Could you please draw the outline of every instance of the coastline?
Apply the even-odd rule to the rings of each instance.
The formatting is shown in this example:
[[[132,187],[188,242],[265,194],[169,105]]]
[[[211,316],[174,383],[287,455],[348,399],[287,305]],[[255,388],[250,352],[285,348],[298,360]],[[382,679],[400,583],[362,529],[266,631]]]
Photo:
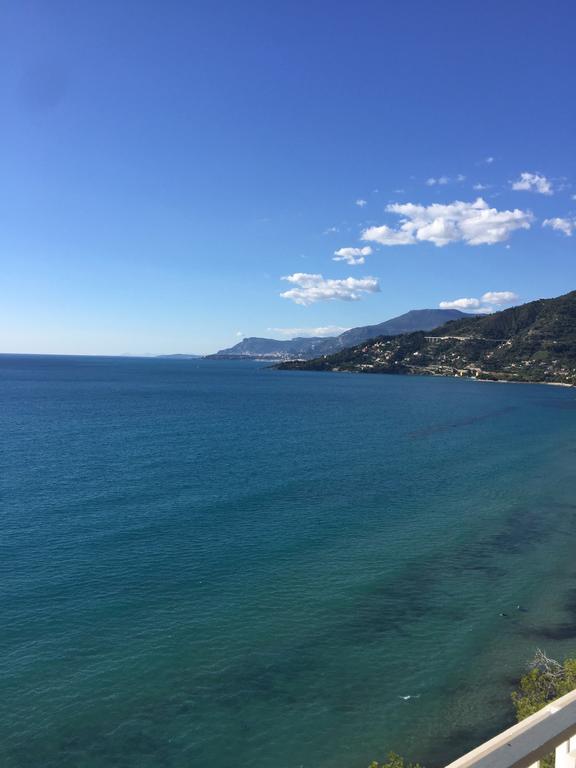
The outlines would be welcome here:
[[[560,387],[571,389],[576,389],[576,384],[572,384],[565,382],[541,381],[526,381],[506,379],[488,378],[443,374],[419,373],[408,372],[402,373],[396,373],[384,371],[330,369],[316,368],[284,367],[286,363],[278,364],[267,366],[270,370],[287,371],[293,371],[319,373],[343,373],[350,374],[399,377],[436,378],[462,380],[472,381],[481,383],[504,384],[517,384],[542,385]]]

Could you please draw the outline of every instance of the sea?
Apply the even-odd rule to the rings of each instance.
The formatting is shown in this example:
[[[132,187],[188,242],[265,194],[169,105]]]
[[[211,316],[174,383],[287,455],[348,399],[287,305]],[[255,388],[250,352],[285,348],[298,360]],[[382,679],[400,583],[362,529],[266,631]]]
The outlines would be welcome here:
[[[490,383],[444,378],[277,371],[262,363],[238,361],[4,355],[0,357],[0,767],[13,768],[364,768],[393,750],[430,768],[445,764],[515,721],[509,695],[539,647],[557,659],[576,654],[576,390],[551,386]]]

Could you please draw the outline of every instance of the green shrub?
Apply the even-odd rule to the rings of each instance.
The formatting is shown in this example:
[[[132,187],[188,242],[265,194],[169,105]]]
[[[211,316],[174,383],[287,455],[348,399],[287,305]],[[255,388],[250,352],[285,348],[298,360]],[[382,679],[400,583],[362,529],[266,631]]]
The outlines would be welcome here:
[[[566,659],[563,664],[547,657],[544,652],[538,650],[532,663],[529,672],[520,680],[519,689],[511,694],[518,722],[535,713],[547,704],[562,696],[576,688],[576,659]]]
[[[512,693],[512,699],[518,722],[542,709],[545,705],[568,693],[576,688],[576,659],[566,659],[563,664],[546,656],[543,651],[538,650],[530,666],[530,670],[520,681],[518,690]],[[542,768],[553,768],[555,755],[551,754],[539,762]]]
[[[422,768],[418,763],[415,764],[406,762],[404,758],[394,752],[390,752],[387,757],[386,761],[381,763],[375,761],[370,764],[369,768]]]

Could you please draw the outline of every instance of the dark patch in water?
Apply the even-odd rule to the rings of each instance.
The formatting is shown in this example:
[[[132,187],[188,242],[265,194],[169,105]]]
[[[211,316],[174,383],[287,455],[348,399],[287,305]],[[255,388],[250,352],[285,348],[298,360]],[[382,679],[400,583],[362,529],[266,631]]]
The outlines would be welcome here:
[[[465,419],[427,427],[408,433],[409,438],[420,438],[462,427],[471,426],[477,423],[502,416],[517,409],[513,406],[506,407],[492,411],[485,414],[469,417]]]
[[[532,548],[542,545],[548,538],[557,532],[558,517],[565,523],[565,506],[546,513],[539,509],[516,508],[511,511],[500,530],[475,543],[463,545],[445,557],[431,557],[426,561],[410,564],[406,570],[390,581],[374,584],[370,592],[358,600],[355,609],[355,615],[337,630],[356,642],[373,642],[375,638],[394,633],[406,636],[411,633],[412,625],[423,618],[437,616],[447,621],[461,621],[467,616],[466,607],[456,602],[453,594],[439,588],[442,582],[452,583],[455,576],[471,572],[481,574],[491,581],[504,577],[506,573],[506,568],[493,562],[501,554],[515,556],[524,554]],[[509,612],[514,619],[521,610],[513,606]],[[573,606],[576,612],[576,595]],[[444,594],[445,602],[440,602]]]
[[[568,399],[539,399],[537,403],[539,407],[549,408],[559,410],[576,410],[576,398],[572,398]]]
[[[540,640],[549,640],[556,641],[571,640],[576,638],[576,588],[572,587],[568,592],[564,601],[563,607],[566,613],[571,615],[572,619],[558,624],[556,626],[534,627],[527,628],[524,632],[525,636]]]
[[[530,628],[523,632],[525,636],[539,640],[553,640],[558,641],[576,638],[576,622],[572,623],[567,623],[553,627]]]
[[[576,616],[576,587],[572,587],[568,592],[565,601],[565,610],[566,610]]]

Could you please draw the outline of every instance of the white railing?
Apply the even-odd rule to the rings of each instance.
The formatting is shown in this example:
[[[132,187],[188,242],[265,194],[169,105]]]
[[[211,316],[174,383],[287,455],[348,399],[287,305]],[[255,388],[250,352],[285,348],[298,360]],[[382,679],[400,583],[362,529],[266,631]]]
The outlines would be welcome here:
[[[572,691],[544,708],[453,762],[446,768],[539,768],[539,761],[551,753],[555,752],[555,768],[576,768],[576,691]]]

